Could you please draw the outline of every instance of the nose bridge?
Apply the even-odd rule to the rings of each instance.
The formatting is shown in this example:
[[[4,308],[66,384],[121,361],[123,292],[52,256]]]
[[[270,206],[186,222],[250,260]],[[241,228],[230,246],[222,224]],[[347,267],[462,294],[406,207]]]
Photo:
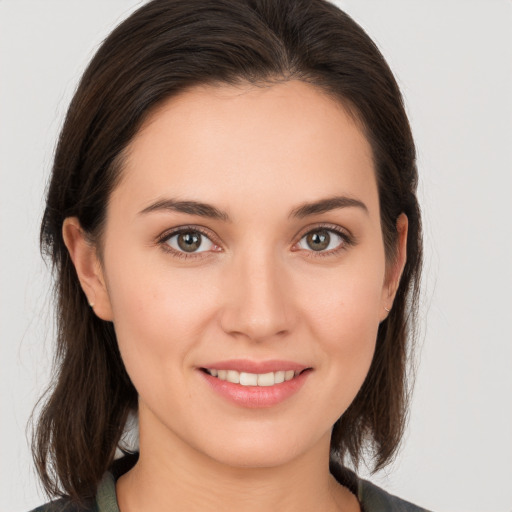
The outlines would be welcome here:
[[[288,301],[287,276],[275,251],[271,248],[262,248],[256,249],[252,246],[234,256],[229,271],[230,275],[227,281],[226,297],[222,314],[222,326],[225,331],[234,334],[244,335],[254,341],[260,341],[276,335],[282,334],[290,329],[291,315],[291,305]]]

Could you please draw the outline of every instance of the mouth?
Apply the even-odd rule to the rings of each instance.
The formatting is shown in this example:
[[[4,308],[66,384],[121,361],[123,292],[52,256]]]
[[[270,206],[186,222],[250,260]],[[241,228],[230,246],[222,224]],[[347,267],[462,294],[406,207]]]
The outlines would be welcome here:
[[[288,382],[296,378],[306,371],[311,370],[311,368],[307,368],[300,370],[281,370],[264,373],[251,373],[242,371],[210,368],[200,368],[203,372],[222,381],[228,382],[234,384],[238,384],[242,386],[247,386],[268,387]]]
[[[270,408],[289,400],[300,391],[313,372],[314,368],[297,362],[277,359],[272,360],[258,361],[247,359],[232,359],[228,360],[204,363],[204,366],[198,366],[199,374],[203,376],[203,380],[213,392],[238,406],[245,408]]]

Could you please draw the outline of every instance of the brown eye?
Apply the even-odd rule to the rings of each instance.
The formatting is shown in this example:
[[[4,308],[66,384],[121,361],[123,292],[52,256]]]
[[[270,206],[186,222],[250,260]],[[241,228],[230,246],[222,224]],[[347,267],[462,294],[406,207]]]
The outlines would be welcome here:
[[[310,233],[306,236],[306,241],[308,245],[312,250],[317,251],[325,250],[329,246],[330,240],[330,236],[327,230],[323,230]]]
[[[165,242],[167,244],[173,249],[179,252],[192,253],[210,251],[214,246],[213,242],[205,235],[198,231],[190,230],[183,231],[172,234]]]
[[[179,247],[183,250],[187,252],[193,252],[197,250],[201,244],[201,234],[193,232],[189,232],[187,233],[182,233],[177,236],[177,240]]]
[[[310,232],[303,236],[298,245],[302,249],[316,252],[329,251],[337,249],[343,246],[347,241],[344,235],[331,229],[317,229]]]

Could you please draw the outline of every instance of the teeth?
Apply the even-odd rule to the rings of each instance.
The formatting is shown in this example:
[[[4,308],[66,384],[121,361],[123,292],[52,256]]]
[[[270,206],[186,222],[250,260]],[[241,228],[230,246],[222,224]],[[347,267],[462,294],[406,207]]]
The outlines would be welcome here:
[[[274,380],[275,384],[281,383],[284,382],[285,378],[285,371],[276,371],[274,375]]]
[[[299,371],[295,372],[294,370],[271,372],[263,374],[256,374],[244,372],[239,372],[235,370],[227,370],[205,369],[209,374],[220,379],[231,383],[240,384],[244,386],[272,386],[292,379],[301,373]]]
[[[275,376],[273,372],[269,372],[271,373],[262,374],[258,374],[257,378],[257,382],[258,386],[273,386],[275,383]]]
[[[229,382],[237,384],[240,382],[240,378],[241,376],[238,371],[232,370],[228,370],[227,373],[226,380]]]
[[[255,386],[259,383],[257,381],[258,379],[258,375],[244,372],[240,372],[240,384],[246,386]]]

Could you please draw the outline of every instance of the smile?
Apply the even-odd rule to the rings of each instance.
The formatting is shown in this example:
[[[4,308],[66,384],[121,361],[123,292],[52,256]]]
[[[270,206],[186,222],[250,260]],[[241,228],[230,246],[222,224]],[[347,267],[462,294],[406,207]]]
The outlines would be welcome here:
[[[231,361],[212,363],[207,366],[197,368],[204,381],[214,393],[234,404],[246,408],[270,408],[290,399],[297,394],[313,371],[312,367],[289,362],[277,361],[270,361],[257,363],[245,360]]]
[[[261,373],[240,372],[235,370],[221,370],[206,368],[204,371],[222,381],[226,381],[235,384],[239,384],[243,386],[256,386],[267,387],[289,381],[298,376],[302,372],[291,370],[281,370],[273,372]]]

